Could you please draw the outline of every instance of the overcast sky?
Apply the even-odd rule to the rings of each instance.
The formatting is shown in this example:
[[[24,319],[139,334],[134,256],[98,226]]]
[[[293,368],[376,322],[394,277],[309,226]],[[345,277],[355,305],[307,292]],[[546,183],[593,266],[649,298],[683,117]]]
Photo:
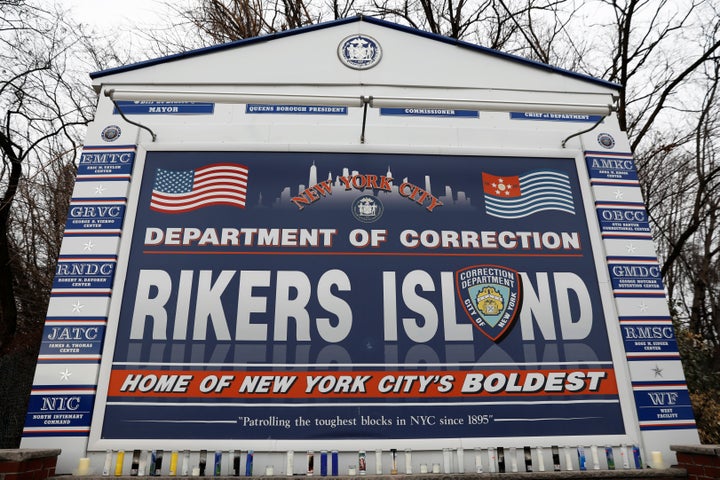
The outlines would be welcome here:
[[[162,5],[156,0],[62,0],[62,4],[72,11],[77,20],[92,27],[105,30],[113,28],[120,25],[124,26],[139,23],[144,23],[156,19]]]

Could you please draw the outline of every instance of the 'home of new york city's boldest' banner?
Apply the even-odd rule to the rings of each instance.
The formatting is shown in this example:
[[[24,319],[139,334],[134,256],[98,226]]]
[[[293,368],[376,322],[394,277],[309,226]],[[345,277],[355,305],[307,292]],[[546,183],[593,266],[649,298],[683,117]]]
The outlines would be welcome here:
[[[623,434],[623,421],[600,290],[574,158],[513,158],[368,154],[220,152],[149,152],[146,158],[123,291],[112,366],[106,378],[107,394],[101,438],[294,439],[349,438],[434,438]]]

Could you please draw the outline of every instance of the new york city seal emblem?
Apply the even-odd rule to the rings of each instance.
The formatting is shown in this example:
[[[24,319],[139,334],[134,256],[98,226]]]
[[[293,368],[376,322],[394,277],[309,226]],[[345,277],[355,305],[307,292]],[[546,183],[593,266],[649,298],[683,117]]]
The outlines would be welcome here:
[[[371,68],[378,64],[382,57],[382,49],[378,41],[372,37],[365,35],[358,34],[347,37],[341,41],[338,47],[338,56],[341,62],[350,68],[362,70]]]

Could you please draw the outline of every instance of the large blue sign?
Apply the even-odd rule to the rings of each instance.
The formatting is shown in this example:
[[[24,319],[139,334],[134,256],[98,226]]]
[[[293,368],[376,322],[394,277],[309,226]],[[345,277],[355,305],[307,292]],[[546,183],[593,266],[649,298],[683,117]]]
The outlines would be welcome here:
[[[101,390],[107,394],[101,438],[280,439],[512,437],[625,434],[596,265],[574,158],[509,158],[371,154],[212,152],[148,152],[145,160],[110,373]]]

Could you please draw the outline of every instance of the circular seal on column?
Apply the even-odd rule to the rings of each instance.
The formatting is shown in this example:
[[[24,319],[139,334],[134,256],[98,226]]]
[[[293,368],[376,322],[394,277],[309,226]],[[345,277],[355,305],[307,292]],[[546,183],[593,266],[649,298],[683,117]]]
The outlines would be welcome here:
[[[612,135],[611,135],[607,133],[600,133],[597,138],[598,143],[603,147],[607,149],[612,149],[615,145],[615,140]]]
[[[101,137],[104,141],[109,142],[114,142],[119,138],[121,134],[121,130],[119,126],[115,125],[109,125],[104,128],[101,133]]]
[[[357,34],[345,38],[340,43],[338,47],[338,57],[343,64],[350,68],[362,70],[372,68],[380,62],[382,55],[382,50],[378,41],[371,37],[366,35]]]

